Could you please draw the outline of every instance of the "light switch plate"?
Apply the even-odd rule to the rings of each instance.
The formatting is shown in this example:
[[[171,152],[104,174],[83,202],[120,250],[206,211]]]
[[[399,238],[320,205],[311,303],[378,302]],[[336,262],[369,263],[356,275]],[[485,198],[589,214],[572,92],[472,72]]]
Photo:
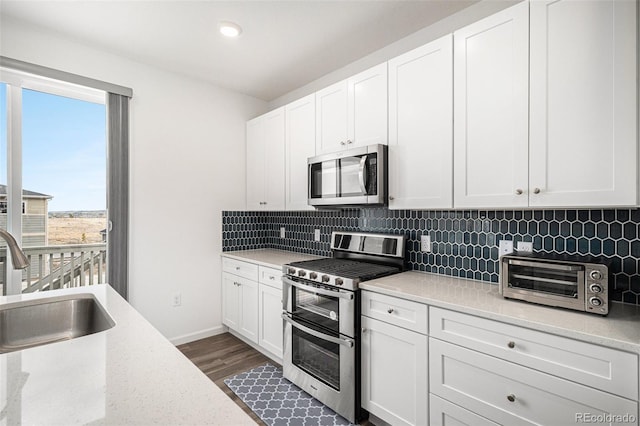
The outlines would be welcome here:
[[[285,227],[280,227],[280,238],[285,238]]]
[[[533,251],[533,247],[532,242],[519,241],[516,247],[516,251],[522,253],[532,253]]]
[[[421,240],[420,238],[421,244],[421,251],[424,252],[431,252],[431,240],[429,235],[421,235]]]
[[[513,241],[509,240],[500,240],[499,243],[499,256],[507,255],[513,253]]]
[[[314,241],[320,241],[321,234],[320,233],[320,229],[315,229],[314,232]]]

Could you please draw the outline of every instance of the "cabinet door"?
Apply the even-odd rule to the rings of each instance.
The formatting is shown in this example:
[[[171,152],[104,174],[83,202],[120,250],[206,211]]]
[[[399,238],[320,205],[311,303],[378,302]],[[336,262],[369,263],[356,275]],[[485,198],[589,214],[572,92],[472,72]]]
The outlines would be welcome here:
[[[282,307],[282,295],[280,290],[260,283],[259,288],[259,313],[260,323],[259,342],[260,346],[275,354],[277,357],[282,358],[283,354],[283,320],[281,319]]]
[[[265,145],[264,150],[265,172],[263,182],[265,195],[264,206],[266,210],[284,210],[285,206],[285,117],[284,108],[280,108],[271,112],[264,116],[264,125]]]
[[[239,327],[238,331],[254,343],[258,343],[258,322],[259,318],[258,305],[258,283],[248,280],[238,278],[240,304],[239,323]]]
[[[566,206],[637,205],[637,145],[636,122],[637,118],[636,39],[636,1],[531,1],[531,67],[530,190],[529,201],[531,206]]]
[[[345,148],[347,141],[347,81],[342,81],[317,92],[316,93],[316,154],[335,152]]]
[[[528,164],[528,2],[522,2],[455,32],[454,37],[454,207],[487,207],[494,208],[527,206]]]
[[[451,403],[430,393],[430,406],[429,415],[430,419],[429,426],[498,426],[499,425],[459,406]]]
[[[228,273],[222,273],[222,320],[223,324],[234,330],[239,330],[239,313],[240,303],[239,294],[238,277]]]
[[[247,209],[252,210],[260,210],[264,208],[265,194],[264,176],[265,174],[265,149],[264,126],[263,117],[259,117],[247,122],[246,131],[246,194]]]
[[[394,209],[451,208],[453,193],[453,63],[452,36],[448,35],[444,37],[389,61],[389,208]]]
[[[362,316],[362,349],[361,353],[362,363],[362,396],[361,401],[362,407],[386,422],[395,425],[427,425],[428,402],[427,379],[427,336]]]
[[[285,139],[286,143],[285,151],[286,155],[286,164],[285,168],[286,176],[286,210],[313,210],[313,207],[308,205],[308,188],[307,183],[308,175],[307,159],[315,155],[315,140],[316,136],[315,121],[315,95],[313,94],[285,106],[286,135]]]
[[[348,111],[347,115],[349,125],[348,129],[347,146],[364,146],[372,144],[387,144],[387,121],[388,117],[387,108],[388,103],[387,92],[387,63],[383,63],[348,79]]]

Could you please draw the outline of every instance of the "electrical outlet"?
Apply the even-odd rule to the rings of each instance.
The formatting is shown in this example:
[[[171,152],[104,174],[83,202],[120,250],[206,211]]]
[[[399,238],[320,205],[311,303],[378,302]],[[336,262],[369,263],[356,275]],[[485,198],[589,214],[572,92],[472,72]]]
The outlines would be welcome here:
[[[499,256],[507,255],[513,253],[513,241],[509,240],[500,240],[499,243]]]
[[[285,227],[280,227],[280,238],[285,238]]]
[[[314,241],[320,241],[321,238],[320,229],[315,229],[314,232]]]
[[[516,251],[522,253],[532,253],[533,251],[533,247],[532,242],[519,241],[516,247]]]
[[[181,293],[177,292],[175,293],[173,293],[171,298],[172,306],[175,307],[181,306]]]
[[[431,240],[429,235],[421,235],[420,239],[421,243],[421,251],[424,252],[431,252]]]

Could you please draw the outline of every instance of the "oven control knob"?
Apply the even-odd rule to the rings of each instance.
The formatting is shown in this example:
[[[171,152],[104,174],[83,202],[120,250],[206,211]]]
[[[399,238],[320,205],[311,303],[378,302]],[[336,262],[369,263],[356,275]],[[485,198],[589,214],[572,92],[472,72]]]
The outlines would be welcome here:
[[[336,278],[335,280],[335,284],[339,286],[343,285],[343,279],[339,278]]]
[[[594,280],[598,280],[602,279],[602,274],[601,272],[597,270],[593,270],[592,272],[591,270],[590,277]]]
[[[591,284],[589,288],[592,293],[601,293],[603,290],[602,286],[597,284]]]
[[[324,282],[328,283],[330,281],[330,277],[328,275],[324,275],[321,277],[321,281]]]
[[[288,268],[288,274],[291,275],[295,275],[296,271],[296,269],[294,268]]]
[[[298,276],[303,277],[306,275],[306,271],[302,270],[299,270],[298,272]]]
[[[309,278],[312,279],[316,279],[317,277],[317,273],[313,272],[312,271],[309,275]]]
[[[590,304],[594,306],[600,306],[604,303],[603,302],[600,298],[596,297],[591,297],[589,300]]]

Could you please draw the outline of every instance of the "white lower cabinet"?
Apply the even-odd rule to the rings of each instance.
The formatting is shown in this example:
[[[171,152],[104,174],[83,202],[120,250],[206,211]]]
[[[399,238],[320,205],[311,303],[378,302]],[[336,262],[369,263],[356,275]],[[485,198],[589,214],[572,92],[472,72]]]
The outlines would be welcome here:
[[[430,391],[434,394],[499,424],[510,425],[566,425],[579,423],[580,414],[626,416],[633,415],[637,425],[638,402],[623,398],[506,361],[433,338],[430,338],[429,347]]]
[[[361,383],[362,395],[361,399],[362,407],[377,417],[392,425],[424,425],[428,424],[427,353],[428,336],[364,316],[362,316],[362,378]]]
[[[261,266],[251,263],[223,257],[222,290],[222,322],[230,329],[244,337],[266,351],[265,354],[271,354],[276,361],[281,361],[283,354],[283,329],[281,316],[282,310],[282,286],[281,279],[282,273],[280,269]]]
[[[258,283],[246,278],[223,272],[223,324],[245,336],[248,339],[256,343],[258,342]]]
[[[279,358],[282,358],[283,352],[283,327],[281,315],[282,311],[282,294],[281,287],[268,285],[261,282],[259,286],[259,345],[263,348],[271,352]]]

